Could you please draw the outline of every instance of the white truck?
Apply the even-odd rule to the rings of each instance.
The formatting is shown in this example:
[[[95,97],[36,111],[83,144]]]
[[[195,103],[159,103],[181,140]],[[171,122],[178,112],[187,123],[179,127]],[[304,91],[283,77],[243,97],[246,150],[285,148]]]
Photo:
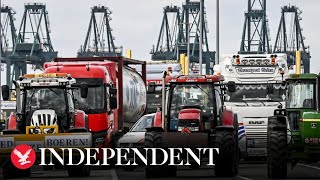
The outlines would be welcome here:
[[[225,99],[225,105],[238,114],[239,124],[238,138],[242,158],[246,159],[253,158],[266,158],[267,152],[267,131],[268,117],[273,115],[274,110],[285,101],[285,88],[282,82],[289,74],[289,70],[287,64],[287,58],[286,54],[238,54],[234,55],[226,55],[222,57],[219,64],[214,67],[215,74],[222,74],[225,78],[225,82],[234,82],[236,86],[236,91],[233,93],[227,92]]]

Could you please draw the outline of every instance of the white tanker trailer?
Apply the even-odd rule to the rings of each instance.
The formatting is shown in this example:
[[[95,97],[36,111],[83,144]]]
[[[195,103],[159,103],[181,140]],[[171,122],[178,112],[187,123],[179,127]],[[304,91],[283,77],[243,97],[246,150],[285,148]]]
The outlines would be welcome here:
[[[284,104],[285,92],[285,87],[280,83],[288,77],[289,73],[286,54],[237,54],[235,55],[226,55],[220,60],[220,64],[214,67],[215,74],[219,73],[223,75],[225,78],[226,83],[232,81],[236,83],[236,92],[232,93],[228,92],[225,98],[225,105],[229,107],[239,115],[239,129],[238,134],[241,153],[243,158],[254,157],[265,158],[267,153],[267,129],[268,117],[273,115],[273,112],[279,105]]]
[[[147,103],[146,102],[146,85],[142,78],[140,74],[135,71],[131,68],[126,66],[123,66],[123,119],[128,122],[136,122],[144,113],[145,112]]]

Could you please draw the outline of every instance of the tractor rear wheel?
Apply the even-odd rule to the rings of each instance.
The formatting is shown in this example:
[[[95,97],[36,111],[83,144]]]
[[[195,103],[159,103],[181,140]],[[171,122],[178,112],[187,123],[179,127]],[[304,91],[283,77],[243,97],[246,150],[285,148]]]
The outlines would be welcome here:
[[[238,168],[237,166],[238,160],[237,156],[238,152],[238,146],[235,131],[226,130],[226,131],[220,130],[222,131],[217,131],[215,134],[215,141],[214,139],[215,146],[213,147],[219,148],[219,154],[217,155],[215,168],[215,172],[216,176],[221,177],[233,177],[237,174]]]
[[[287,137],[285,132],[271,130],[268,134],[268,142],[267,161],[267,165],[268,177],[273,178],[286,178],[287,176],[287,159],[288,155],[287,144]]]
[[[172,172],[173,175],[173,168],[169,173],[167,168],[169,167],[165,165],[159,166],[153,166],[149,165],[152,159],[152,152],[150,151],[149,150],[147,156],[148,164],[145,169],[145,176],[148,178],[153,178],[169,176]],[[157,132],[153,131],[154,132],[147,132],[145,135],[145,144],[144,144],[146,148],[161,148],[162,146],[162,137],[161,132]],[[163,159],[162,154],[158,154],[156,159],[157,163],[161,163],[161,162]]]

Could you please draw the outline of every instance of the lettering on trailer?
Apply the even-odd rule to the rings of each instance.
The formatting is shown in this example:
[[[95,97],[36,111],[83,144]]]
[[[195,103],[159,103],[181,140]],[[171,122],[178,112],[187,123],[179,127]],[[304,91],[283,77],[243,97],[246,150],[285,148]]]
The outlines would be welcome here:
[[[91,136],[87,135],[77,135],[73,136],[46,136],[45,139],[45,147],[57,147],[55,148],[64,147],[91,147]]]
[[[40,152],[40,148],[43,148],[44,146],[44,142],[42,141],[16,141],[15,143],[16,147],[18,145],[24,144],[28,145],[33,148],[35,152]]]
[[[131,75],[132,78],[126,86],[127,86],[126,90],[126,94],[129,104],[129,108],[134,109],[136,109],[138,105],[137,98],[139,94],[138,89],[137,91],[137,86],[138,82],[135,76]]]
[[[162,84],[162,80],[148,80],[147,83],[148,86],[149,84],[149,83],[153,82],[157,85]]]
[[[240,67],[236,68],[237,73],[240,74],[274,74],[275,72],[275,68],[265,67]]]
[[[1,105],[1,109],[4,110],[11,110],[16,109],[16,101],[2,101]]]
[[[264,124],[264,121],[249,121],[249,124]]]
[[[10,149],[14,148],[14,137],[1,137],[0,140],[0,149]]]

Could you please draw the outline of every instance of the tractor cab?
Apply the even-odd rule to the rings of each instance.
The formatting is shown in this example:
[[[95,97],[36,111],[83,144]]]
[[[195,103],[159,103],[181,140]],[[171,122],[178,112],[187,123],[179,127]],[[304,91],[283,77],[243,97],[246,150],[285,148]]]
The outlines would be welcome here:
[[[222,109],[222,92],[221,88],[223,85],[219,83],[224,79],[219,76],[209,76],[183,76],[167,77],[166,82],[169,89],[167,97],[167,122],[166,126],[168,129],[168,131],[178,131],[180,132],[187,129],[191,132],[196,132],[207,131],[211,129],[218,124],[220,120]]]
[[[70,129],[74,120],[74,116],[76,112],[74,104],[74,100],[71,89],[71,85],[75,83],[75,79],[64,73],[55,73],[51,74],[27,74],[21,77],[16,81],[14,83],[18,95],[17,98],[17,122],[20,131],[27,134],[51,134],[60,132],[64,132]],[[2,91],[4,99],[7,99],[9,94],[9,87],[4,87]],[[86,96],[85,87],[82,87],[83,96]]]

